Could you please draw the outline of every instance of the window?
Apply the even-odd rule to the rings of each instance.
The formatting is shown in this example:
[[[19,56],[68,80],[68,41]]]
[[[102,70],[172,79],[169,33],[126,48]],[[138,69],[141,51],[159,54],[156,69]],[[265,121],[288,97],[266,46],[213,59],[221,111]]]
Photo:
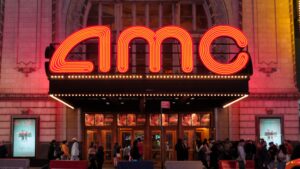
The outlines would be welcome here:
[[[153,4],[149,4],[149,27],[153,29],[155,29],[159,27],[159,4],[157,3]]]
[[[146,12],[145,3],[137,3],[136,6],[136,25],[143,26],[145,25],[145,21],[146,17],[145,14]]]
[[[162,26],[171,25],[173,24],[172,20],[173,16],[173,11],[172,4],[168,3],[164,4],[162,4]]]
[[[192,4],[181,4],[180,9],[180,25],[184,28],[189,31],[192,31],[193,29],[193,11]]]
[[[122,13],[122,19],[123,29],[133,25],[133,17],[132,10],[133,12],[132,4],[130,3],[125,3],[123,4]]]
[[[118,3],[110,3],[107,1],[91,1],[92,5],[90,9],[89,9],[86,26],[97,25],[105,25],[110,26],[112,34],[112,72],[115,71],[116,46],[114,43],[121,31],[134,25],[146,26],[155,31],[161,27],[171,25],[179,25],[191,33],[204,33],[210,25],[211,21],[208,15],[210,10],[206,2],[200,2],[198,1],[181,3],[173,1],[164,2],[142,1],[144,2],[136,1],[118,1]],[[128,72],[140,74],[146,73],[149,71],[148,64],[149,51],[148,50],[148,45],[144,40],[136,39],[131,42],[129,52],[129,62],[130,64]],[[181,72],[180,58],[181,54],[181,45],[176,39],[166,39],[162,45],[162,69],[161,73],[176,73]],[[96,41],[88,41],[85,48],[86,50],[86,59],[94,62],[97,70],[98,60],[98,45]],[[222,63],[227,61],[228,59],[227,55],[219,56],[216,48],[213,46],[211,50],[216,53],[213,55]],[[204,66],[199,66],[200,62],[198,58],[194,60],[196,68],[194,68],[194,72],[199,71]],[[226,47],[217,49],[222,51],[227,51]],[[196,53],[198,48],[195,42],[194,47]],[[180,14],[176,20],[176,14]],[[198,35],[196,41],[197,43],[199,40]],[[217,42],[224,42],[224,40],[220,41]]]
[[[98,8],[99,10],[98,5],[98,3],[93,3],[89,12],[87,22],[87,24],[85,25],[89,26],[98,25]]]
[[[102,25],[106,25],[110,26],[110,27],[113,31],[115,28],[115,20],[114,15],[115,17],[114,10],[114,4],[102,4],[102,15],[101,22],[102,20]]]
[[[203,5],[196,5],[196,30],[197,28],[196,32],[197,31],[203,32],[208,29],[208,23],[207,18]]]

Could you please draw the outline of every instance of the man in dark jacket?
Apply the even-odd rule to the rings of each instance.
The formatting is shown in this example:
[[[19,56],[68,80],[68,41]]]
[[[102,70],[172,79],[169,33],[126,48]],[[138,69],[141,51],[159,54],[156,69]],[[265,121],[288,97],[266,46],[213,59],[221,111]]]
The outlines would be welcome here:
[[[298,146],[297,144],[293,150],[291,157],[291,160],[299,159],[300,157],[300,144],[298,144]],[[300,169],[300,165],[299,167],[295,167],[292,169]]]
[[[184,159],[184,148],[182,139],[178,139],[176,146],[175,144],[175,149],[177,153],[177,160],[179,161],[183,161]]]
[[[48,160],[54,160],[55,158],[55,152],[56,140],[52,140],[50,143],[49,149],[48,152]]]
[[[269,143],[269,147],[268,151],[270,159],[269,163],[269,167],[273,169],[275,166],[275,158],[278,152],[278,150],[276,146],[273,142],[271,142]]]
[[[0,158],[4,158],[8,157],[8,152],[6,147],[3,141],[0,141]]]

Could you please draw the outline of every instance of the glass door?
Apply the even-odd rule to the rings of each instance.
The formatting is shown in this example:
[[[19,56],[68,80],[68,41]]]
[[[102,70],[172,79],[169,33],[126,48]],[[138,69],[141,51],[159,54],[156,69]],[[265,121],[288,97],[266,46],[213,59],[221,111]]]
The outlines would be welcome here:
[[[188,159],[189,160],[193,160],[194,148],[194,144],[195,146],[194,142],[195,142],[193,135],[194,137],[194,130],[184,130],[184,142],[187,146],[189,148]]]
[[[130,130],[126,130],[122,131],[121,129],[120,133],[119,138],[120,136],[119,141],[120,144],[121,142],[121,147],[123,148],[125,147],[132,146],[132,140],[133,142],[132,135],[132,131]]]
[[[92,130],[87,130],[86,133],[87,131],[86,136],[86,149],[87,151],[85,152],[88,152],[88,150],[90,146],[93,142],[93,144],[98,144],[98,140],[99,140],[98,138],[99,136],[97,132],[98,131]],[[85,154],[85,155],[86,160],[87,158],[88,160],[88,153]]]
[[[104,151],[105,159],[104,159],[106,163],[111,163],[112,161],[112,150],[113,142],[112,144],[113,139],[112,138],[112,134],[111,130],[101,130],[100,134],[101,136],[101,144],[104,148]]]
[[[166,130],[165,139],[165,161],[172,160],[176,160],[175,146],[177,138],[176,130]]]
[[[151,132],[151,159],[154,160],[155,163],[159,163],[161,160],[161,132],[160,130],[156,130]]]
[[[195,140],[198,140],[203,141],[201,135],[202,134],[201,131],[196,131],[195,134]]]

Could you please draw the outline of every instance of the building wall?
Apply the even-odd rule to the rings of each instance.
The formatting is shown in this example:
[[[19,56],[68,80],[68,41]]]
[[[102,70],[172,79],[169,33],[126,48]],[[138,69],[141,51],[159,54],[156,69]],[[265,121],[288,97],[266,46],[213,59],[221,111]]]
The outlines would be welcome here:
[[[284,139],[299,140],[299,116],[297,99],[298,91],[295,80],[295,57],[293,33],[292,0],[284,0],[280,1],[268,0],[263,1],[255,0],[243,0],[243,30],[247,36],[249,41],[249,51],[252,57],[254,72],[249,84],[250,90],[250,97],[236,104],[231,107],[231,115],[230,138],[235,140],[242,139],[257,139],[255,120],[257,116],[265,116],[282,115],[284,118]]]
[[[65,135],[64,131],[65,127],[64,108],[62,104],[52,100],[48,95],[48,81],[45,73],[44,62],[44,49],[52,41],[51,37],[52,33],[52,0],[6,0],[4,6],[4,19],[3,38],[1,58],[0,94],[0,140],[7,142],[11,142],[11,118],[15,115],[25,114],[26,115],[37,115],[40,121],[39,136],[39,152],[44,152],[46,146],[51,139],[56,139],[60,140],[65,139]],[[42,153],[45,158],[46,153]]]
[[[84,17],[81,10],[86,8],[86,3],[82,0],[75,1],[65,0],[5,0],[3,40],[1,59],[0,92],[0,140],[10,142],[11,125],[10,120],[13,114],[21,114],[25,111],[39,116],[41,120],[40,137],[40,142],[48,142],[52,139],[62,140],[67,138],[80,137],[80,125],[78,121],[79,115],[78,111],[70,111],[62,105],[52,100],[47,96],[48,90],[48,81],[46,77],[44,65],[44,49],[51,41],[60,42],[70,33],[82,26],[78,18]],[[220,130],[218,139],[228,138],[235,140],[242,138],[256,139],[255,120],[256,115],[281,114],[284,118],[284,131],[286,139],[299,140],[299,122],[297,98],[297,89],[295,85],[295,76],[293,32],[291,0],[282,0],[278,1],[272,0],[223,0],[210,1],[216,12],[221,11],[224,15],[216,15],[218,23],[228,23],[237,27],[241,26],[249,41],[249,51],[253,61],[254,73],[250,81],[250,97],[225,110],[218,110],[219,116],[216,130]],[[242,14],[239,13],[239,6],[242,2]],[[240,14],[242,19],[240,24],[239,18]],[[217,4],[226,5],[221,7]]]

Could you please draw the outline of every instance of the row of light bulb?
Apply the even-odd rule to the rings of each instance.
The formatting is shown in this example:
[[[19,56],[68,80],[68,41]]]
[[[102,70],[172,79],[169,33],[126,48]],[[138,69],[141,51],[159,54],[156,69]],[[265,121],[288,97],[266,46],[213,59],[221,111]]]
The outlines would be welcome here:
[[[59,97],[140,97],[144,96],[149,97],[178,97],[176,96],[183,97],[201,97],[205,96],[212,97],[240,97],[245,95],[247,94],[234,94],[226,93],[228,94],[216,93],[205,93],[201,94],[197,93],[189,94],[188,93],[182,94],[184,93],[176,94],[165,94],[157,93],[145,94],[139,93],[141,94],[53,94],[54,96]]]
[[[148,79],[246,79],[250,76],[244,75],[234,75],[230,76],[214,75],[146,75],[145,77]],[[62,75],[51,75],[50,78],[53,79],[65,79],[66,77],[69,79],[143,79],[143,75],[70,75],[66,76]]]

